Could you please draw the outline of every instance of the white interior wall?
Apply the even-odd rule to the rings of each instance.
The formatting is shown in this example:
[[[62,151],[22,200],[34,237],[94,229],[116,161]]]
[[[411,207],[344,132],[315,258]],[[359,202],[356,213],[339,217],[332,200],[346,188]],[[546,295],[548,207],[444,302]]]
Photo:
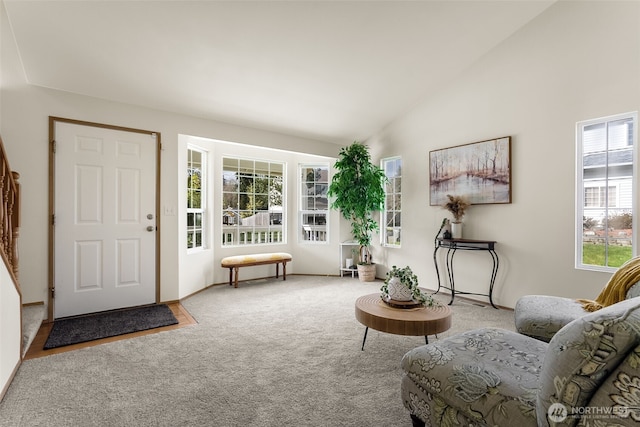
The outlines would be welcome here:
[[[4,49],[6,45],[5,34],[6,30],[9,26],[8,20],[5,7],[4,2],[0,1],[0,52]],[[3,56],[4,55],[0,54],[0,89],[4,79],[3,78]],[[0,130],[2,127],[2,90],[0,90]]]
[[[403,238],[402,249],[376,250],[388,265],[411,265],[425,287],[435,286],[435,271],[431,257],[435,235],[448,211],[429,205],[427,156],[431,150],[512,135],[512,205],[472,205],[465,217],[464,237],[495,240],[501,262],[493,298],[498,304],[513,307],[518,297],[525,294],[541,294],[594,298],[606,283],[610,274],[575,270],[574,266],[575,194],[575,126],[577,121],[637,110],[640,106],[640,2],[559,2],[493,50],[473,66],[369,141],[377,158],[399,155],[403,158]],[[488,254],[457,252],[454,271],[458,289],[482,293],[487,292],[491,262]]]
[[[15,287],[12,279],[2,259],[0,259],[0,300],[2,304],[0,312],[0,399],[2,398],[21,361],[22,348],[20,300],[20,296]]]

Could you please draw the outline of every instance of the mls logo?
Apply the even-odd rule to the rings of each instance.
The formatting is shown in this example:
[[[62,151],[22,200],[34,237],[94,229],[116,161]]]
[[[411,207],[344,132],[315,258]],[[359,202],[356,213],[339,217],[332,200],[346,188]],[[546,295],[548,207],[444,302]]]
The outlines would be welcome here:
[[[566,408],[563,404],[559,403],[553,403],[548,409],[548,419],[553,422],[560,422],[564,421],[567,417],[568,412]]]

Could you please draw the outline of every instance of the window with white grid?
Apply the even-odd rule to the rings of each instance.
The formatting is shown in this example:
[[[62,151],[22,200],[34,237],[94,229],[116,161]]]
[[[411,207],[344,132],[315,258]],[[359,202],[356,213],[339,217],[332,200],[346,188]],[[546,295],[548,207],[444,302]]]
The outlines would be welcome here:
[[[385,199],[384,208],[382,216],[382,223],[381,232],[382,244],[386,246],[397,247],[401,247],[401,237],[402,223],[401,219],[402,215],[402,159],[398,157],[387,158],[382,160],[381,166],[387,178],[387,182],[385,186]]]
[[[637,148],[637,113],[630,113],[579,122],[576,129],[577,153],[576,206],[576,268],[606,271],[613,271],[635,255],[635,238],[636,176],[635,163]]]
[[[329,164],[300,164],[299,171],[300,203],[299,212],[299,241],[307,243],[328,243],[328,230],[329,206],[327,193],[329,185]]]
[[[187,180],[187,249],[204,248],[205,219],[206,193],[205,189],[206,185],[205,162],[206,156],[206,152],[190,147],[187,150],[187,171],[188,175]]]
[[[284,200],[285,164],[281,162],[243,158],[223,157],[222,181],[222,245],[226,246],[241,245],[252,245],[286,243],[285,229],[286,217],[284,209]]]

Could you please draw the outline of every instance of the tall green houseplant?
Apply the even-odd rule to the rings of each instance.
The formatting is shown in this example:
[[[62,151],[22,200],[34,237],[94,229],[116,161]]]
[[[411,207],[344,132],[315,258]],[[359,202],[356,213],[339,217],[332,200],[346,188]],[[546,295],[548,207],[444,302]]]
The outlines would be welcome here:
[[[382,169],[372,163],[368,146],[356,141],[349,146],[341,149],[334,167],[337,171],[333,177],[328,190],[328,195],[332,197],[331,208],[340,210],[344,218],[350,221],[353,238],[360,244],[360,263],[372,264],[370,248],[372,232],[378,230],[378,223],[372,218],[372,212],[382,210],[385,198],[384,185],[387,179]]]

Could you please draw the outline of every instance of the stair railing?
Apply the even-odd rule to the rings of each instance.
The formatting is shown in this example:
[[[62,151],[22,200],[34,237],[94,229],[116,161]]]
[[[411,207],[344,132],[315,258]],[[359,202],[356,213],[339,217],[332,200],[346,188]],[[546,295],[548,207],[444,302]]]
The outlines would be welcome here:
[[[2,204],[0,208],[0,252],[9,272],[13,277],[13,281],[19,293],[20,289],[18,278],[19,274],[18,242],[20,223],[21,188],[18,181],[19,177],[19,173],[11,170],[3,143],[0,136],[0,194],[2,198]]]

